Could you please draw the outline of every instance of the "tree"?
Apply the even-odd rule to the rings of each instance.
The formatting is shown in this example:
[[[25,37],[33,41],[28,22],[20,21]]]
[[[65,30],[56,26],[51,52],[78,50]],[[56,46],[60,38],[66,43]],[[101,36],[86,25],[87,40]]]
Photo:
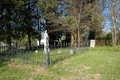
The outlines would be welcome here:
[[[118,41],[119,37],[118,39],[119,28],[118,27],[120,15],[120,1],[118,0],[109,0],[109,5],[110,9],[109,7],[110,13],[110,17],[109,15],[110,18],[112,30],[112,42],[113,46],[116,46],[117,45],[119,40]]]
[[[23,16],[23,22],[24,20],[22,28],[23,31],[21,32],[25,35],[26,33],[28,35],[29,49],[31,49],[31,38],[33,38],[33,36],[37,35],[37,32],[34,27],[36,26],[35,21],[36,21],[35,18],[35,13],[34,15],[35,10],[34,12],[35,5],[37,1],[38,0],[24,0],[22,4],[23,8],[23,10],[24,10],[22,14]]]
[[[59,19],[62,13],[60,12],[62,12],[62,8],[60,8],[61,3],[57,0],[44,0],[46,1],[42,0],[41,3],[40,2],[38,8],[39,6],[38,10],[39,8],[39,14],[41,18],[40,22],[41,20],[40,25],[41,23],[44,28],[45,29],[46,29],[49,34],[49,39],[52,39],[52,36],[55,34],[52,34],[56,32],[59,33],[62,31],[62,27],[60,30],[61,24],[59,22],[60,19]]]
[[[73,42],[78,43],[79,43],[85,38],[81,38],[86,36],[90,33],[88,32],[91,31],[99,32],[98,35],[101,31],[102,28],[104,28],[100,26],[102,25],[101,22],[103,21],[104,17],[101,15],[99,14],[103,11],[99,8],[101,7],[97,4],[101,3],[99,1],[91,0],[92,1],[86,0],[64,0],[67,1],[68,5],[67,3],[67,12],[69,17],[66,17],[67,23],[65,23],[69,25],[68,30],[69,31],[71,32],[71,44],[75,43]]]
[[[35,6],[36,0],[17,0],[19,1],[14,0],[10,0],[4,1],[6,0],[1,0],[0,3],[1,7],[0,8],[0,23],[1,31],[0,31],[2,34],[0,37],[1,38],[3,38],[3,40],[7,39],[7,43],[9,44],[9,47],[11,47],[11,38],[15,39],[19,39],[23,37],[27,34],[28,35],[29,45],[31,48],[31,36],[36,34],[37,33],[35,29],[34,28],[35,24],[33,23],[35,23],[34,14],[33,15],[34,11],[35,10],[33,10]]]
[[[11,38],[12,38],[14,33],[13,32],[14,28],[13,21],[15,14],[16,13],[14,13],[17,6],[18,5],[20,4],[14,3],[17,1],[13,0],[9,0],[5,1],[6,0],[1,0],[0,3],[0,23],[1,31],[0,31],[2,34],[0,37],[1,38],[3,39],[1,40],[6,40],[7,44],[8,43],[10,49],[11,47]]]

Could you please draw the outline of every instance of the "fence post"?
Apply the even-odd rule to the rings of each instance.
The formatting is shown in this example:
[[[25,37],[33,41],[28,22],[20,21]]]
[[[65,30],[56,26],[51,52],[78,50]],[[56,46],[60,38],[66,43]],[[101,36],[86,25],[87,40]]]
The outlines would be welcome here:
[[[49,54],[48,49],[50,48],[46,47],[46,68],[50,67],[49,66]]]
[[[89,41],[87,39],[87,49],[89,52]]]
[[[48,68],[49,66],[49,50],[48,52],[49,46],[49,42],[47,30],[46,30],[44,34],[44,42],[45,40],[44,45],[44,50],[45,48],[44,52],[46,53],[46,63],[45,67]]]

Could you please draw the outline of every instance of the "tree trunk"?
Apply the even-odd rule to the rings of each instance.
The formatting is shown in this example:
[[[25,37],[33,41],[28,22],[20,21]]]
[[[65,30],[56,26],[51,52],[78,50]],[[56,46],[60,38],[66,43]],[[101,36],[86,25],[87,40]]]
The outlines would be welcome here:
[[[11,22],[11,16],[8,16],[8,21],[6,22],[7,32],[8,36],[7,37],[7,41],[9,49],[11,49],[11,36],[12,34],[11,29],[11,25],[10,20]],[[8,11],[9,14],[11,14],[11,10],[9,9],[5,10]]]
[[[28,33],[28,37],[29,45],[29,50],[33,49],[31,47],[31,37],[30,33]]]
[[[29,26],[28,31],[28,38],[29,46],[29,50],[33,49],[31,47],[31,33],[30,35],[31,31],[30,33],[31,29],[30,30],[31,26],[31,23],[28,23],[28,28]],[[29,1],[29,5],[28,9],[31,14],[30,7],[30,0]],[[30,21],[31,20],[31,16],[30,15],[28,20]]]
[[[11,34],[12,36],[11,32],[11,28],[10,30],[11,26],[10,23],[6,25],[7,27],[8,32],[7,41],[9,48],[10,50],[11,48]]]
[[[7,38],[7,42],[10,50],[11,48],[11,35],[9,34]]]
[[[77,24],[78,32],[78,44],[80,44],[80,24],[81,12],[81,8],[80,11],[78,15],[78,20]]]
[[[118,44],[118,25],[119,17],[120,13],[117,14],[117,4],[118,6],[117,2],[118,0],[113,1],[115,0],[109,0],[110,12],[111,21],[112,31],[112,45],[115,46]]]
[[[41,34],[41,27],[39,25],[39,17],[38,18],[37,22],[38,24],[38,32],[39,40],[39,44],[40,46]],[[37,10],[37,15],[40,16],[39,15],[38,12],[38,8]]]
[[[114,30],[113,21],[111,27],[112,25],[112,46],[115,46],[115,40],[114,36],[115,38]]]
[[[83,5],[82,0],[81,1],[80,8],[81,9],[77,11],[79,11],[78,18],[77,26],[78,30],[78,45],[80,45],[81,38],[80,40],[81,37],[80,34],[80,26],[81,16],[82,8],[81,8]]]
[[[78,24],[78,44],[80,44],[80,29]],[[79,24],[79,23],[78,23]]]
[[[116,23],[117,25],[116,18],[117,20],[116,15],[116,1],[118,0],[116,0],[114,6],[113,4],[114,8],[113,7],[114,11],[114,20],[115,32],[115,47],[117,43],[117,27]]]
[[[71,47],[73,47],[74,41],[74,36],[71,32]]]
[[[113,11],[113,7],[112,2],[114,1],[109,0],[110,11],[111,19],[112,32],[112,46],[115,46],[115,36],[114,23],[114,16]]]

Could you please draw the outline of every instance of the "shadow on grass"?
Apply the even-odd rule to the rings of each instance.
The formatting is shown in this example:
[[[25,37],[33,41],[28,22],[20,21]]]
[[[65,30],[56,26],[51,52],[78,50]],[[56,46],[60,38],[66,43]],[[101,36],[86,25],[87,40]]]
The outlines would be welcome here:
[[[53,65],[54,65],[59,62],[62,61],[63,61],[72,57],[76,55],[79,55],[77,54],[70,54],[66,56],[64,56],[54,60],[50,60],[50,64]],[[53,56],[53,55],[52,54],[52,56]]]
[[[6,66],[7,65],[7,61],[1,60],[0,61],[0,67]]]
[[[56,65],[55,64],[66,59],[70,58],[70,56],[66,58],[57,59],[53,61],[50,61],[51,66],[52,65]]]

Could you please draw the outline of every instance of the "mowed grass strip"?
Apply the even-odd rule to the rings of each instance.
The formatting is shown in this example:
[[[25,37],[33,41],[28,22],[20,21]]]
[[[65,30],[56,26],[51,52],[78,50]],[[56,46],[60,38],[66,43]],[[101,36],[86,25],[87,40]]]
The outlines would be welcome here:
[[[120,80],[120,53],[118,50],[116,53],[116,51],[100,50],[102,51],[98,50],[97,51],[93,50],[95,51],[90,51],[86,53],[82,53],[72,57],[63,61],[61,61],[54,65],[52,65],[47,69],[46,70],[44,66],[42,67],[35,65],[15,63],[13,61],[12,63],[6,62],[0,62],[0,80],[6,80],[7,77],[10,80],[28,80],[26,79],[33,80],[67,80]]]
[[[69,59],[61,62],[57,64],[52,67],[52,72],[53,70],[54,74],[60,76],[61,80],[63,76],[63,79],[70,80],[68,79],[74,80],[72,79],[80,80],[78,79],[85,80],[110,80],[108,79],[113,80],[120,80],[120,63],[119,65],[120,61],[120,52],[116,52],[102,51],[92,51],[91,53],[91,51],[88,53],[81,54],[78,56],[76,56]]]

